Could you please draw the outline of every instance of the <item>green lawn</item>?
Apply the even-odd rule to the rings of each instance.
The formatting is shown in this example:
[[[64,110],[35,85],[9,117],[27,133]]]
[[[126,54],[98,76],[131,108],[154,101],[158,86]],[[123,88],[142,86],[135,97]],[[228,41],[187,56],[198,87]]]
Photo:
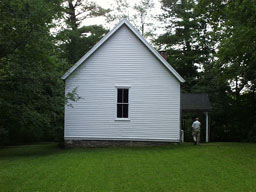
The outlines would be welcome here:
[[[147,191],[176,191],[256,191],[256,144],[240,143],[215,143],[203,144],[199,146],[194,146],[190,143],[184,144],[173,144],[161,147],[125,148],[58,149],[56,144],[47,144],[11,147],[0,149],[0,191],[78,191]]]

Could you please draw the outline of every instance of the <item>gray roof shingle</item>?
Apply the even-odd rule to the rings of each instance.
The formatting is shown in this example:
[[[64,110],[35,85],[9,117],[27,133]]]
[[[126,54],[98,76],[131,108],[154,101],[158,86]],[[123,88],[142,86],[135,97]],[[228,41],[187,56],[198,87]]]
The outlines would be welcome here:
[[[181,96],[181,109],[184,111],[210,111],[212,108],[209,99],[208,94],[204,93],[197,94],[189,93],[182,93]]]

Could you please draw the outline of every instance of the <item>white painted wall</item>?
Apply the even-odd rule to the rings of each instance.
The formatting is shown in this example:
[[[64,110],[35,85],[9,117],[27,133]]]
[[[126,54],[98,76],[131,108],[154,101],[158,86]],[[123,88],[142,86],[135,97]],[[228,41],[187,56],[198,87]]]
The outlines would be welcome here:
[[[79,96],[84,98],[75,103],[72,103],[73,107],[65,106],[65,131],[64,136],[66,140],[71,139],[86,139],[127,140],[144,140],[179,141],[180,127],[180,83],[164,66],[124,24],[112,37],[106,41],[103,45],[66,79],[66,94],[72,91],[76,86]],[[129,101],[130,107],[129,109],[130,121],[116,121],[116,86],[130,86]]]

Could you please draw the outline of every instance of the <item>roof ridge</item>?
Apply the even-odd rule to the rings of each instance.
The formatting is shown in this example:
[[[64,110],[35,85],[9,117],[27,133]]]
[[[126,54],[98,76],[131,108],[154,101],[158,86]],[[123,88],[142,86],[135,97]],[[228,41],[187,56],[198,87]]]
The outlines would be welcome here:
[[[64,80],[71,74],[88,58],[103,44],[122,26],[125,24],[134,34],[134,35],[138,37],[147,48],[152,52],[167,69],[176,77],[176,79],[180,81],[181,82],[185,82],[185,81],[176,71],[157,51],[146,41],[138,31],[138,30],[131,25],[128,20],[124,18],[109,32],[97,43],[82,57],[62,76],[63,81]]]

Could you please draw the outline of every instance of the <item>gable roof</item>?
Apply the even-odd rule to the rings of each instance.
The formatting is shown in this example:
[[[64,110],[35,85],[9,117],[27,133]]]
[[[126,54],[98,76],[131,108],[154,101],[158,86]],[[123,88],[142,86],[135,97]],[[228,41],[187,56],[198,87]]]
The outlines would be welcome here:
[[[196,94],[190,93],[182,93],[181,96],[181,109],[184,111],[211,111],[212,108],[210,102],[208,95],[209,94],[203,93]]]
[[[64,80],[73,72],[87,59],[113,35],[119,29],[124,25],[126,25],[141,42],[145,45],[160,62],[173,74],[176,79],[183,83],[185,81],[175,70],[156,50],[151,46],[129,22],[125,19],[124,19],[118,24],[107,34],[91,49],[81,58],[62,76],[63,81]]]

